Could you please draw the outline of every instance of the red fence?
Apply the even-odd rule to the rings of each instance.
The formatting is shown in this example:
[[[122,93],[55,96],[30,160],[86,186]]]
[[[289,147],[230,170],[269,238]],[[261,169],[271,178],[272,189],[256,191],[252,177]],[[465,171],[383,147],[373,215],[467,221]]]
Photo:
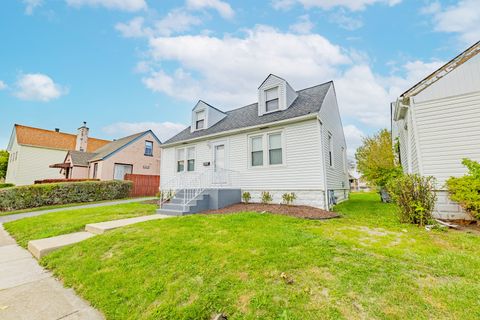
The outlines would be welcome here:
[[[130,196],[134,197],[143,196],[155,196],[159,192],[160,180],[160,175],[149,175],[129,174],[125,174],[125,180],[133,181],[133,187]]]

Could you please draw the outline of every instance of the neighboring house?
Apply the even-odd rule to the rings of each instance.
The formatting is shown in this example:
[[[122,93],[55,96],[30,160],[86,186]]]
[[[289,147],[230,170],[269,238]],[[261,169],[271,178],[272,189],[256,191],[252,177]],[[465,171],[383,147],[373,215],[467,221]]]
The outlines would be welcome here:
[[[82,179],[87,178],[105,180],[123,180],[126,174],[155,175],[160,175],[160,141],[152,131],[148,130],[110,142],[92,152],[83,152],[74,150],[69,151],[61,163],[52,164],[51,168],[59,168],[64,178],[71,179]]]
[[[405,92],[391,105],[392,115],[392,135],[400,154],[400,161],[405,172],[410,173],[416,173],[426,176],[434,176],[437,181],[437,189],[438,201],[435,214],[441,218],[450,219],[469,218],[458,205],[449,200],[445,185],[446,180],[452,176],[462,176],[467,172],[461,163],[463,157],[479,161],[480,155],[480,42],[477,43]]]
[[[258,89],[258,101],[244,107],[224,112],[202,101],[198,102],[192,111],[191,126],[167,141],[162,145],[161,166],[161,187],[163,191],[195,188],[192,199],[203,189],[230,188],[250,192],[254,202],[261,202],[261,191],[267,191],[273,194],[273,203],[280,203],[285,192],[295,192],[297,196],[296,204],[303,204],[328,209],[333,203],[342,201],[348,197],[349,187],[346,153],[346,145],[333,82],[329,82],[295,92],[285,79],[270,74]]]
[[[57,169],[49,168],[50,164],[64,160],[68,150],[74,150],[91,152],[109,143],[111,141],[92,138],[88,138],[88,129],[85,122],[84,125],[78,129],[78,134],[72,134],[64,133],[57,129],[52,131],[15,124],[13,130],[7,149],[10,154],[9,164],[6,178],[6,182],[18,185],[26,185],[33,184],[35,180],[46,179],[52,179],[63,178]]]

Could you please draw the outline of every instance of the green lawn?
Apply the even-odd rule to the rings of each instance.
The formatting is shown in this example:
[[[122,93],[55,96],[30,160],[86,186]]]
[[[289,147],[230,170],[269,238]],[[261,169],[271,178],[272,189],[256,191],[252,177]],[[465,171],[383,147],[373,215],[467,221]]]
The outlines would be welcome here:
[[[105,314],[108,319],[210,319],[216,312],[223,312],[233,319],[480,319],[480,256],[478,252],[480,238],[474,235],[451,231],[428,231],[414,226],[399,224],[396,219],[393,205],[382,204],[375,194],[352,194],[351,200],[337,207],[343,218],[324,221],[305,220],[279,215],[248,213],[224,215],[197,215],[146,222],[119,229],[63,249],[46,256],[41,262]]]
[[[75,209],[50,213],[34,217],[22,219],[4,224],[5,228],[17,241],[21,246],[26,247],[30,240],[45,238],[79,231],[83,230],[86,224],[91,223],[127,218],[144,215],[153,214],[157,207],[157,205],[136,203],[129,203],[117,205],[83,209]]]

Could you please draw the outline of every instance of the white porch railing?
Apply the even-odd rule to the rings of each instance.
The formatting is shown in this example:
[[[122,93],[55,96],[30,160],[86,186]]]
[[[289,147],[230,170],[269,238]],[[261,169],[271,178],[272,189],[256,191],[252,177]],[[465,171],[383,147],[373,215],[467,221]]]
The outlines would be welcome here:
[[[238,186],[239,172],[226,169],[211,169],[200,173],[192,172],[181,173],[166,183],[161,185],[160,189],[161,195],[160,205],[161,207],[167,202],[174,198],[181,199],[182,203],[177,203],[182,206],[183,210],[204,191],[210,188],[225,188]]]

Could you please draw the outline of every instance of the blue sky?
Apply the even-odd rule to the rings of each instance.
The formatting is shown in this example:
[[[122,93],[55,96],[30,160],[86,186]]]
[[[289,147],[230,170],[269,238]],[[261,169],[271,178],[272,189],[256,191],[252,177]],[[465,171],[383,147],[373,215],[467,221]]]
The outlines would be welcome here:
[[[88,122],[92,136],[103,138],[116,138],[151,127],[164,140],[189,123],[191,109],[197,100],[202,99],[225,111],[255,101],[257,87],[270,72],[286,78],[296,90],[334,79],[351,156],[363,135],[388,126],[389,104],[395,97],[476,41],[480,40],[480,0],[446,1],[368,0],[283,0],[263,1],[192,0],[174,1],[132,0],[5,0],[0,6],[0,148],[6,147],[14,123],[72,132],[84,121]]]

